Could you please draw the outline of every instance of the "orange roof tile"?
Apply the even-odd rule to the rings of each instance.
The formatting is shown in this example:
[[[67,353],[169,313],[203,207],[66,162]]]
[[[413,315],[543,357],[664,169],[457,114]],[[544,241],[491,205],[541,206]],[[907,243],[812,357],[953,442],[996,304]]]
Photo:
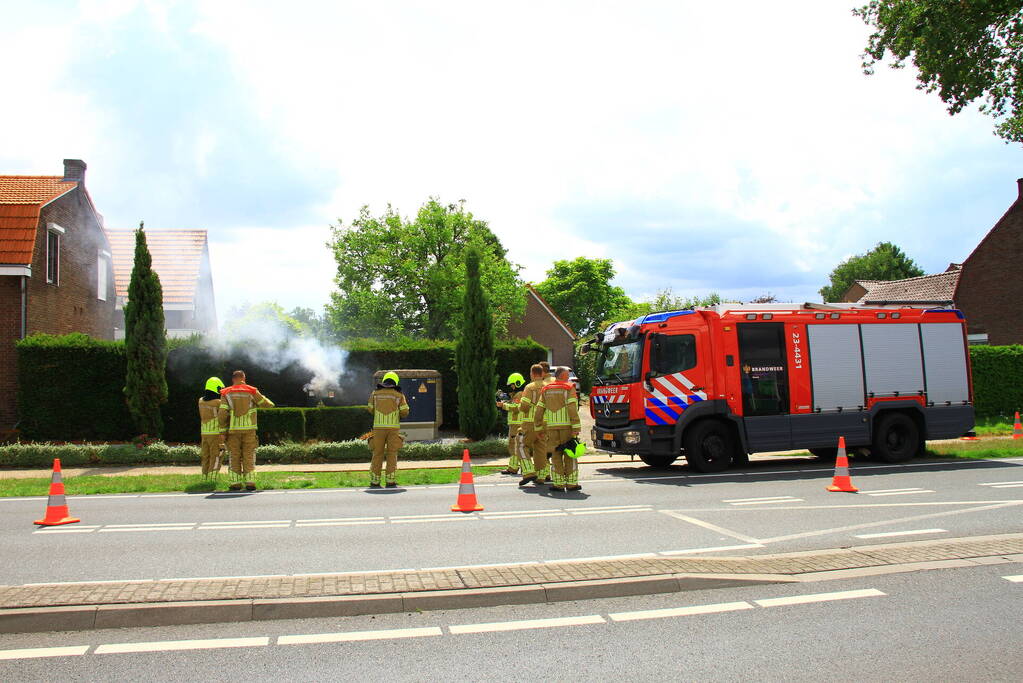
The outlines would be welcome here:
[[[41,207],[73,189],[77,186],[77,182],[63,180],[61,176],[0,176],[0,264],[21,265],[31,265],[33,250]]]
[[[154,231],[146,230],[146,238],[153,265],[160,279],[163,292],[164,304],[194,304],[203,256],[206,250],[207,234],[205,230],[166,230]],[[135,236],[133,230],[106,230],[111,246],[116,295],[126,298],[134,261]]]

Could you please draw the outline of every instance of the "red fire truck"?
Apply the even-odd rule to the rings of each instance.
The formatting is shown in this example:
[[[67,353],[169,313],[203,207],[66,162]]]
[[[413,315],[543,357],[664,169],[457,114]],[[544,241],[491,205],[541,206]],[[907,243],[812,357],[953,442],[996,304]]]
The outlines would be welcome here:
[[[682,455],[697,472],[712,472],[747,462],[750,453],[804,448],[821,457],[834,457],[839,436],[844,436],[849,448],[864,447],[883,462],[903,462],[923,452],[925,440],[960,437],[974,427],[973,400],[964,316],[957,310],[891,305],[868,307],[852,304],[805,304],[722,304],[708,308],[657,313],[613,325],[586,345],[586,350],[599,352],[590,406],[596,425],[591,435],[594,445],[604,450],[637,455],[650,466],[667,466]]]

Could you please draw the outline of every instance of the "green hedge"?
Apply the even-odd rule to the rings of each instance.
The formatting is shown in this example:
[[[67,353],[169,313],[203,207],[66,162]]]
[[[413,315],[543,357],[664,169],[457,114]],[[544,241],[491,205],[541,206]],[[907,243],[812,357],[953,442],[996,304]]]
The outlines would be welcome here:
[[[371,414],[362,406],[340,407],[322,407],[310,408],[305,411],[307,438],[327,442],[341,442],[356,439],[371,429],[373,420]]]
[[[1023,410],[1023,344],[1009,346],[975,346],[970,349],[976,413],[982,417],[1012,417],[1017,410]]]
[[[258,436],[260,443],[275,443],[288,441],[301,443],[305,441],[307,437],[305,408],[299,408],[277,407],[279,408],[258,409]]]
[[[98,341],[80,333],[65,336],[35,335],[17,342],[19,389],[20,432],[23,439],[40,441],[53,440],[128,440],[134,436],[122,392],[125,376],[124,342]],[[227,379],[234,368],[246,368],[250,381],[279,406],[306,407],[311,401],[304,388],[311,378],[309,372],[295,365],[267,369],[247,357],[243,346],[216,353],[200,345],[197,339],[170,341],[167,365],[168,401],[163,407],[164,440],[175,442],[194,442],[198,440],[197,402],[207,377],[214,375]],[[378,369],[413,368],[439,370],[443,378],[444,426],[457,427],[457,376],[454,371],[453,341],[414,341],[384,342],[357,340],[345,346],[349,355],[336,402],[362,404],[372,388],[372,374]],[[349,407],[348,412],[316,416],[316,429],[305,426],[306,437],[339,440],[355,437],[368,430],[366,414]],[[546,357],[546,349],[529,339],[497,344],[498,370],[501,384],[510,372],[527,372],[530,365]],[[293,423],[286,433],[298,427]]]
[[[124,343],[97,340],[78,333],[60,337],[49,335],[34,335],[18,342],[18,374],[20,419],[18,427],[22,437],[35,440],[126,440],[132,437],[132,422],[126,407],[123,392],[126,362]]]
[[[50,468],[55,458],[60,458],[63,467],[75,467],[105,465],[197,465],[199,461],[199,448],[195,446],[169,446],[159,442],[141,448],[128,444],[97,445],[17,444],[0,446],[0,467],[29,468]],[[371,452],[364,440],[308,444],[286,443],[260,446],[256,452],[257,464],[282,463],[316,463],[369,462]],[[468,447],[472,456],[504,456],[507,452],[507,442],[501,438],[468,444],[408,443],[401,449],[399,460],[420,461],[455,459],[461,458],[463,449]]]

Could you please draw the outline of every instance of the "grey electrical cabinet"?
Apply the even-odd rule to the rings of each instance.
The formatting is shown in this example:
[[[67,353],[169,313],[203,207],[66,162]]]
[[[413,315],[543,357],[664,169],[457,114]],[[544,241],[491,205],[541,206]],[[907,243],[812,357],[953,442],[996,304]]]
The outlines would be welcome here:
[[[438,430],[443,418],[442,407],[442,380],[440,371],[425,369],[397,369],[393,371],[400,377],[400,388],[410,408],[409,415],[401,420],[401,431],[407,441],[429,441],[438,439]],[[382,370],[374,373],[374,382],[379,384],[387,370]]]

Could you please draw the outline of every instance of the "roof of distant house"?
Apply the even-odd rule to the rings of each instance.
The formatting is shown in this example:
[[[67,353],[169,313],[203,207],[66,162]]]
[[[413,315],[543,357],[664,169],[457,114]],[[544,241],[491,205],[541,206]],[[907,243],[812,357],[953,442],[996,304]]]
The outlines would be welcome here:
[[[539,293],[532,284],[527,284],[527,289],[541,305],[562,328],[568,336],[574,340],[575,338],[575,334],[572,330],[561,318],[544,298]]]
[[[194,304],[204,255],[207,248],[207,232],[203,230],[145,230],[146,240],[152,259],[152,266],[159,276],[163,292],[164,304]],[[116,295],[126,298],[132,270],[134,265],[135,236],[133,230],[106,230],[111,246]]]
[[[77,181],[65,181],[62,176],[37,176],[3,175],[0,179],[0,264],[15,265],[31,265],[39,217],[42,207],[77,187]]]
[[[940,273],[899,280],[886,281],[868,280],[859,280],[855,282],[867,290],[858,302],[863,303],[898,302],[940,303],[953,301],[955,289],[961,274],[961,264],[951,264],[947,271]]]

